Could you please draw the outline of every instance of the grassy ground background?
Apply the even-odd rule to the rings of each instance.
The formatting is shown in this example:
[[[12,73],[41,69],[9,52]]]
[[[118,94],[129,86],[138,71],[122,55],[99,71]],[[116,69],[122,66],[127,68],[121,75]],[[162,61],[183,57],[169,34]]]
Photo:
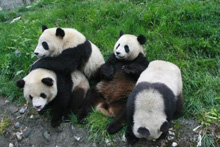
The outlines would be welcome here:
[[[112,53],[114,44],[118,38],[121,29],[126,33],[138,35],[143,33],[148,39],[144,49],[149,60],[161,59],[170,61],[178,65],[181,69],[183,77],[184,89],[184,117],[194,119],[207,126],[220,123],[220,27],[220,2],[216,1],[182,0],[167,0],[163,1],[157,0],[120,0],[89,0],[85,1],[73,0],[67,0],[63,1],[55,0],[39,0],[29,8],[21,7],[12,11],[1,11],[0,14],[0,72],[0,94],[6,96],[10,100],[16,100],[16,102],[23,102],[22,92],[15,87],[15,82],[26,75],[31,64],[36,58],[33,54],[38,39],[41,33],[41,25],[45,24],[49,27],[61,26],[62,27],[73,27],[80,31],[90,40],[99,47],[105,57]],[[96,132],[96,134],[105,134],[106,123],[110,120],[97,113],[93,113],[89,119],[89,125],[92,131]],[[21,15],[21,20],[13,23],[9,23],[12,19]],[[104,120],[98,123],[93,120],[97,117]]]

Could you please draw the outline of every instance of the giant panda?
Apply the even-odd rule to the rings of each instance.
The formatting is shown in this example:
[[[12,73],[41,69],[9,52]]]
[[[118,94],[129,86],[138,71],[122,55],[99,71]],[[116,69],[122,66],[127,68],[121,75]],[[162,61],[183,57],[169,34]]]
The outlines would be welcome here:
[[[134,87],[139,76],[143,70],[147,68],[149,62],[145,56],[144,51],[142,46],[146,41],[145,36],[141,35],[137,37],[129,34],[124,34],[121,30],[120,37],[116,43],[114,47],[114,54],[110,55],[105,64],[101,67],[100,74],[103,79],[94,87],[90,88],[84,101],[81,108],[82,108],[78,114],[77,117],[79,123],[85,123],[84,119],[88,114],[91,110],[91,108],[95,108],[106,116],[115,117],[115,119],[109,124],[107,128],[107,132],[111,134],[118,132],[118,131],[123,128],[122,122],[123,124],[126,120],[126,115],[125,111],[127,98]]]
[[[55,71],[60,72],[70,73],[76,69],[78,69],[84,73],[88,79],[92,79],[98,78],[99,69],[101,65],[105,62],[100,50],[81,33],[73,28],[47,28],[46,26],[42,26],[42,33],[38,40],[38,44],[34,52],[35,55],[43,59],[32,67],[33,69],[38,68],[43,68]]]
[[[62,122],[63,118],[67,118],[71,111],[76,114],[79,110],[79,107],[86,95],[87,91],[89,88],[89,84],[87,79],[81,71],[76,70],[70,74],[61,74],[57,72],[51,70],[40,68],[36,68],[38,69],[31,70],[28,75],[27,75],[22,79],[17,81],[16,86],[23,89],[23,93],[26,100],[32,102],[33,106],[40,114],[45,110],[50,107],[52,111],[51,114],[51,125],[54,127],[58,126]]]
[[[127,139],[128,143],[133,144],[137,142],[139,138],[145,138],[149,140],[154,140],[165,137],[171,124],[171,120],[178,118],[182,115],[182,81],[181,72],[179,68],[174,64],[166,61],[158,60],[151,61],[147,69],[143,71],[139,78],[135,87],[130,95],[128,99],[126,108],[127,112],[127,126],[125,135]]]

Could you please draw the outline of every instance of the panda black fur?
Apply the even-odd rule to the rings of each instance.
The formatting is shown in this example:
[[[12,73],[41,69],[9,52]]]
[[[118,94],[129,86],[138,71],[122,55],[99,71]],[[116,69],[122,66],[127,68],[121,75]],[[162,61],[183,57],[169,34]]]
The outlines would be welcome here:
[[[38,69],[31,70],[27,76],[20,80],[16,83],[19,88],[23,88],[24,97],[28,101],[32,101],[33,107],[35,107],[40,114],[47,108],[51,108],[52,112],[51,113],[51,125],[54,127],[59,125],[62,121],[63,117],[68,117],[71,111],[76,114],[79,110],[79,107],[86,95],[87,90],[89,89],[89,85],[88,81],[84,75],[80,71],[76,70],[70,74],[62,74],[58,72],[54,72],[50,70],[40,68],[36,68]],[[38,60],[35,64],[39,62]]]
[[[38,44],[34,52],[38,57],[42,58],[42,60],[33,66],[32,69],[38,68],[42,68],[65,73],[70,73],[76,69],[78,69],[84,73],[88,79],[97,77],[97,73],[99,73],[99,69],[102,64],[104,64],[104,59],[99,49],[93,43],[86,39],[86,38],[83,34],[72,28],[48,28],[45,26],[43,26],[42,29],[43,32],[38,41]]]
[[[135,87],[130,95],[128,99],[126,110],[127,110],[127,123],[126,136],[128,143],[133,144],[137,142],[139,138],[145,138],[149,140],[153,140],[165,137],[171,125],[171,121],[181,116],[182,114],[182,79],[180,69],[174,64],[169,62],[157,60],[150,62],[148,67],[140,76]]]
[[[126,121],[126,113],[125,111],[127,98],[134,87],[139,76],[143,70],[147,68],[149,62],[145,57],[142,45],[146,42],[146,38],[142,35],[137,36],[126,34],[124,35],[121,31],[119,40],[116,43],[114,47],[114,53],[110,56],[105,64],[101,68],[100,73],[103,78],[95,87],[90,88],[87,94],[86,98],[83,103],[83,106],[79,113],[77,118],[80,123],[84,123],[84,119],[88,114],[91,110],[92,107],[94,107],[105,115],[115,117],[115,119],[109,124],[107,128],[107,132],[111,134],[115,133],[123,127],[122,123]]]

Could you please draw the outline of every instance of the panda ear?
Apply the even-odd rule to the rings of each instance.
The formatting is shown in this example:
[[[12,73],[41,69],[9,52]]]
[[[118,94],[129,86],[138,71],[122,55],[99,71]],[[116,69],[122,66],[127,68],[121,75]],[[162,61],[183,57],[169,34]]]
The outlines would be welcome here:
[[[45,25],[42,25],[42,32],[45,32],[43,31],[49,28]]]
[[[120,33],[120,37],[125,33],[121,30]]]
[[[56,36],[60,36],[62,39],[65,35],[65,33],[63,29],[59,28],[57,28],[56,32]]]
[[[43,81],[41,82],[48,86],[52,86],[53,84],[53,80],[52,79],[48,77],[49,78],[44,78],[40,81]]]
[[[166,133],[167,133],[170,127],[170,123],[166,121],[161,125],[160,130],[161,132]]]
[[[23,79],[22,80],[18,80],[16,83],[16,86],[19,88],[24,88],[25,82]]]
[[[137,38],[138,42],[142,45],[146,42],[146,37],[143,35],[139,35]]]

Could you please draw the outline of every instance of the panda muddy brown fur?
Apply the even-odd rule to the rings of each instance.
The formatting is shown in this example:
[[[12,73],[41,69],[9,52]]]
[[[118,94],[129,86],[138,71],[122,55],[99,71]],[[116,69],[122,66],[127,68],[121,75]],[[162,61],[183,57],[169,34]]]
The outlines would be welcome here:
[[[144,54],[142,45],[146,42],[146,38],[142,35],[137,36],[126,34],[124,35],[121,31],[119,40],[116,43],[114,49],[114,54],[110,55],[105,64],[103,64],[100,70],[100,74],[102,79],[96,86],[89,89],[87,95],[82,104],[81,110],[79,112],[77,116],[78,123],[85,123],[85,118],[94,107],[103,114],[110,117],[116,118],[108,125],[107,130],[108,133],[113,134],[117,132],[123,128],[123,125],[126,121],[126,105],[127,99],[129,95],[133,89],[139,76],[147,67],[149,63],[147,59]]]

